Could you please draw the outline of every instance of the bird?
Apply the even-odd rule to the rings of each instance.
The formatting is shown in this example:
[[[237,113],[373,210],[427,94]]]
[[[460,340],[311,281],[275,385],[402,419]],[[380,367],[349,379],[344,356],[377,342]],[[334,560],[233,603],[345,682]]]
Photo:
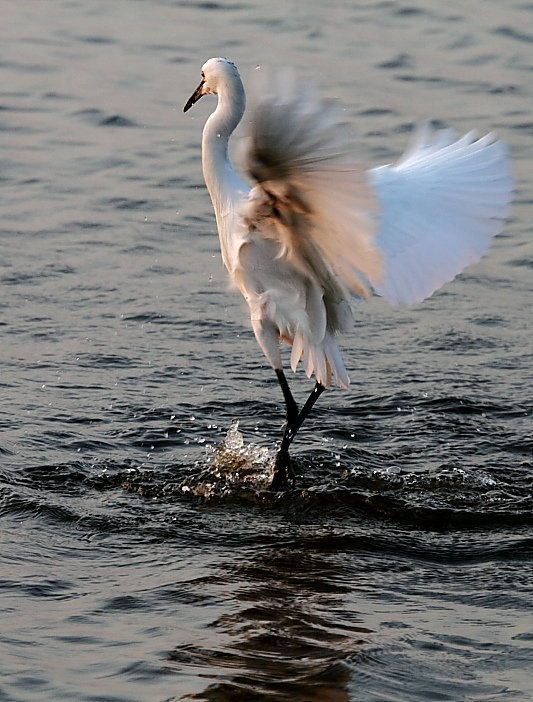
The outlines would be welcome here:
[[[473,130],[457,140],[452,129],[437,130],[427,121],[416,126],[407,149],[396,163],[365,169],[354,156],[354,143],[350,126],[341,120],[336,103],[319,98],[313,85],[297,81],[290,71],[282,71],[259,82],[247,114],[248,133],[241,141],[239,159],[251,185],[246,184],[235,171],[228,154],[228,141],[245,114],[247,96],[236,65],[225,57],[210,58],[201,68],[201,81],[183,108],[186,113],[203,95],[217,95],[217,105],[204,126],[202,138],[202,170],[215,213],[222,258],[233,286],[241,292],[249,306],[252,329],[259,345],[275,373],[283,395],[286,412],[285,429],[275,458],[271,489],[277,492],[295,484],[288,448],[323,391],[334,383],[346,389],[350,381],[337,344],[337,334],[349,331],[354,324],[354,307],[375,292],[393,305],[411,305],[422,301],[486,254],[493,237],[501,232],[511,204],[514,183],[506,144],[491,133],[480,137]],[[294,372],[301,361],[307,376],[315,379],[314,387],[300,410],[285,375],[281,351],[283,342],[291,346],[290,365]]]

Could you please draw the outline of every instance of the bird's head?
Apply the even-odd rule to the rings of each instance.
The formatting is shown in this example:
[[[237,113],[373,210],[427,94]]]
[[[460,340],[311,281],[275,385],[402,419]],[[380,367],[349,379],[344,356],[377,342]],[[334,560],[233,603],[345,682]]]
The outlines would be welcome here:
[[[235,79],[240,80],[239,74],[235,65],[230,61],[224,58],[210,58],[202,67],[201,75],[202,79],[199,85],[187,102],[184,108],[184,112],[188,111],[203,95],[210,94],[217,94],[221,84],[227,84],[235,81]]]

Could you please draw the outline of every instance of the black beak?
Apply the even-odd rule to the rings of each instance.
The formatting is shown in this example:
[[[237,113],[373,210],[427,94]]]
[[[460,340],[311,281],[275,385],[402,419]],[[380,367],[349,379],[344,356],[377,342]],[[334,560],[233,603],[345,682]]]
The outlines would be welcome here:
[[[204,81],[203,79],[189,99],[183,109],[184,112],[187,112],[203,95],[202,88],[203,90]]]

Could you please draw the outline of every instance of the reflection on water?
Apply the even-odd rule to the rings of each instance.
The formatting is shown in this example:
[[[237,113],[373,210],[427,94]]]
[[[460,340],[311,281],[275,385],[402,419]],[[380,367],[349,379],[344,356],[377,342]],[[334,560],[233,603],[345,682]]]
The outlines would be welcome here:
[[[324,701],[523,700],[531,696],[533,557],[531,470],[531,185],[531,5],[516,2],[382,3],[196,3],[150,0],[128,3],[50,1],[46,4],[6,3],[0,29],[2,185],[0,340],[3,359],[0,456],[2,701],[138,702],[187,699]],[[280,391],[253,338],[239,297],[227,289],[209,199],[202,182],[199,147],[203,122],[213,105],[201,103],[191,117],[180,112],[203,62],[212,55],[226,55],[237,63],[248,84],[257,64],[289,64],[341,104],[358,133],[361,161],[371,166],[394,160],[406,145],[413,120],[431,118],[459,130],[495,131],[511,145],[518,187],[511,220],[486,259],[420,307],[392,311],[376,299],[357,310],[357,327],[342,343],[353,384],[347,392],[325,392],[294,445],[296,487],[278,495],[267,489],[284,419]],[[307,396],[310,382],[302,374],[290,379],[298,398]]]
[[[168,658],[180,669],[190,666],[217,670],[215,681],[193,698],[210,700],[249,699],[282,700],[287,699],[348,700],[347,684],[350,679],[350,669],[346,661],[359,650],[369,632],[348,612],[339,605],[339,599],[348,588],[335,583],[335,566],[321,555],[293,549],[265,548],[232,570],[231,580],[243,583],[235,594],[238,611],[220,616],[210,625],[216,633],[217,649],[211,650],[190,645],[173,651]]]

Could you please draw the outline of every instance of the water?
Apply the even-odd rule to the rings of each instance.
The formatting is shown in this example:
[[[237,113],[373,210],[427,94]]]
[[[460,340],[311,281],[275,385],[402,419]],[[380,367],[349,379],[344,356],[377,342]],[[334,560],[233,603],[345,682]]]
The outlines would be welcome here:
[[[0,699],[4,702],[166,702],[170,700],[340,702],[533,699],[533,565],[531,284],[533,5],[523,1],[332,3],[129,2],[7,2],[3,4],[0,48],[1,238],[1,442]],[[211,208],[200,171],[200,133],[213,102],[206,98],[185,116],[181,108],[199,81],[200,65],[212,55],[226,55],[238,64],[247,83],[258,64],[288,64],[340,101],[359,135],[361,159],[371,167],[395,159],[403,149],[413,120],[430,117],[461,130],[495,131],[510,143],[518,185],[511,218],[488,257],[428,301],[410,310],[391,310],[378,298],[360,308],[356,329],[342,343],[353,386],[323,396],[293,449],[299,476],[296,490],[276,496],[264,489],[284,418],[280,392],[250,332],[241,299],[226,287]],[[301,372],[291,380],[298,398],[305,397],[311,385]]]

